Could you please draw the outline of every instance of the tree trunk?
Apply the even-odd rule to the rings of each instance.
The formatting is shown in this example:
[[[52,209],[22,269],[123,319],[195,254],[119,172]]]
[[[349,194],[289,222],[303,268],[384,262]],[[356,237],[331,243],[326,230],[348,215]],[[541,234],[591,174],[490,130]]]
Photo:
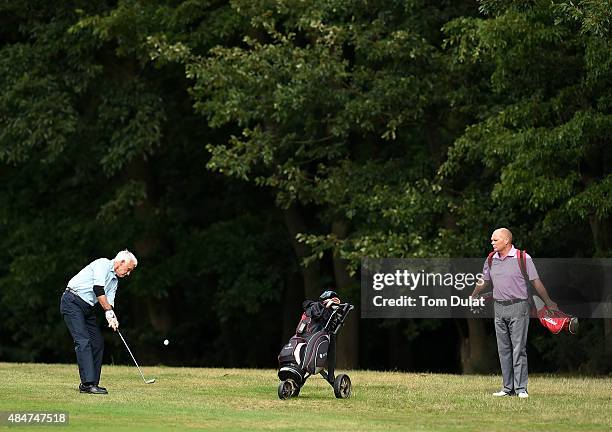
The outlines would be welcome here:
[[[610,318],[604,318],[604,333],[605,353],[606,357],[611,360],[608,364],[612,363],[612,319]]]
[[[488,373],[496,370],[498,365],[496,352],[492,338],[487,334],[486,327],[489,321],[481,319],[465,319],[466,326],[464,327],[462,322],[456,321],[459,331],[461,343],[460,352],[462,372],[465,374],[480,373]]]
[[[609,256],[610,246],[612,242],[612,224],[609,219],[603,221],[593,216],[589,218],[590,225],[596,252],[596,256],[601,257]],[[604,318],[604,352],[606,359],[609,359],[608,364],[612,363],[612,318]],[[608,297],[600,300],[603,301],[609,301]],[[604,290],[604,297],[608,293]]]
[[[151,218],[155,217],[155,207],[156,193],[154,180],[150,165],[142,158],[135,158],[127,168],[127,177],[132,180],[144,182],[146,190],[146,197],[143,202],[138,205],[134,208],[134,219],[141,226],[147,226],[147,221]],[[172,296],[167,297],[171,300],[163,299],[157,299],[148,295],[145,302],[150,323],[155,330],[165,335],[168,333],[173,326],[173,320],[171,302]],[[155,256],[160,248],[161,244],[160,236],[158,232],[143,232],[142,237],[135,241],[134,250],[136,257],[145,259]]]
[[[304,287],[304,298],[317,299],[321,293],[320,274],[320,265],[318,261],[313,262],[306,266],[301,265],[301,261],[305,258],[310,255],[311,251],[309,247],[303,243],[298,242],[296,238],[297,234],[303,233],[307,232],[306,225],[302,216],[294,204],[284,211],[284,215],[285,223],[291,239],[293,248],[300,265]]]
[[[303,286],[301,278],[298,274],[291,274],[287,276],[285,283],[285,291],[283,297],[283,320],[282,339],[281,344],[285,344],[295,333],[296,328],[301,315],[302,310],[301,306],[304,299],[303,296]]]
[[[359,282],[350,276],[347,270],[347,261],[339,258],[335,253],[333,259],[333,264],[336,287],[337,291],[342,299],[351,300],[355,307],[338,336],[337,361],[337,367],[347,369],[356,369],[359,365],[359,302],[355,300],[360,296],[355,294],[359,289]],[[332,233],[339,238],[345,238],[348,230],[346,224],[337,220],[332,225]]]

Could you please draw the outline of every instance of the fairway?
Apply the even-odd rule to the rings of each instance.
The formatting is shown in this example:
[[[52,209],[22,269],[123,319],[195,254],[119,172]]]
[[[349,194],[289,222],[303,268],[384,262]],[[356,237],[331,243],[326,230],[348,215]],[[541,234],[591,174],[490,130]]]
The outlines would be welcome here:
[[[319,377],[310,378],[298,398],[285,401],[278,400],[276,370],[265,370],[144,367],[146,378],[157,377],[156,384],[145,385],[133,366],[104,366],[101,384],[109,388],[109,396],[78,394],[76,365],[68,365],[0,363],[0,411],[67,411],[70,417],[69,430],[328,430],[386,430],[444,431],[449,430],[522,430],[612,430],[612,378],[596,378],[549,376],[530,376],[530,399],[508,398],[494,398],[489,395],[499,387],[500,376],[481,376],[355,371],[349,372],[353,382],[353,396],[347,400],[339,400],[334,397],[332,388]],[[42,430],[38,427],[19,426],[16,430]],[[65,429],[53,426],[52,430]]]

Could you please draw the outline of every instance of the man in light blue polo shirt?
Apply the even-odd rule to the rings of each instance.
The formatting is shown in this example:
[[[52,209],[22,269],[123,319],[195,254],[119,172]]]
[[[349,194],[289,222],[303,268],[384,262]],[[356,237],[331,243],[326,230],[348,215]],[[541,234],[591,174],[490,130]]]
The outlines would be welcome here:
[[[80,393],[101,394],[108,394],[107,389],[99,386],[101,371],[104,343],[100,330],[97,325],[94,306],[98,302],[104,311],[109,327],[116,331],[119,326],[117,318],[113,311],[114,302],[118,284],[118,279],[129,275],[137,265],[137,259],[131,252],[125,250],[119,252],[113,260],[101,258],[92,262],[84,268],[68,282],[67,287],[61,298],[60,309],[75,345],[75,349],[81,382],[79,386]]]
[[[530,315],[529,288],[521,269],[517,257],[517,251],[512,243],[512,234],[507,228],[501,228],[494,231],[491,237],[491,243],[495,252],[489,265],[488,259],[484,262],[483,275],[483,281],[476,285],[471,297],[478,297],[479,293],[485,290],[493,283],[493,291],[495,318],[495,327],[499,358],[502,372],[503,386],[502,390],[493,394],[495,396],[508,396],[516,394],[521,398],[527,398],[528,369],[526,345]],[[528,279],[549,308],[553,310],[559,309],[550,298],[539,277],[531,256],[526,255],[526,271]]]

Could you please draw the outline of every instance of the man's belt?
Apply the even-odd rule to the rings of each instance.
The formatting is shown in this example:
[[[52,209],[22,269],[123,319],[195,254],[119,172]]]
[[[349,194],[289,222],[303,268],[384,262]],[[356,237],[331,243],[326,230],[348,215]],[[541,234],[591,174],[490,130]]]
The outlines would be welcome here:
[[[86,301],[74,290],[68,287],[65,290],[65,292],[67,292],[71,293],[76,296],[76,298],[85,304],[90,307],[94,307]]]
[[[517,299],[503,300],[499,300],[495,299],[495,302],[505,306],[510,305],[521,302],[526,301],[528,300],[526,299]]]

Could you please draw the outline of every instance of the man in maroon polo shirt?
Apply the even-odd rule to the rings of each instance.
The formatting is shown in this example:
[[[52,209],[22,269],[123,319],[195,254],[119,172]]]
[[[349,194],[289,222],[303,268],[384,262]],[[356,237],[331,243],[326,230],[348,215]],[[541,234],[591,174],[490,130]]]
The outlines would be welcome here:
[[[527,398],[528,367],[526,345],[530,315],[529,288],[521,270],[516,256],[517,252],[512,243],[512,234],[507,228],[499,228],[494,231],[491,237],[491,243],[495,252],[491,265],[485,260],[483,271],[483,281],[476,285],[471,297],[478,297],[479,293],[486,289],[493,283],[493,291],[495,318],[495,327],[499,357],[502,372],[503,386],[502,390],[493,394],[495,396],[508,396],[516,394],[521,398]],[[545,287],[540,280],[536,269],[530,256],[526,254],[526,273],[532,285],[548,307],[553,310],[558,310],[557,305],[549,297]]]

